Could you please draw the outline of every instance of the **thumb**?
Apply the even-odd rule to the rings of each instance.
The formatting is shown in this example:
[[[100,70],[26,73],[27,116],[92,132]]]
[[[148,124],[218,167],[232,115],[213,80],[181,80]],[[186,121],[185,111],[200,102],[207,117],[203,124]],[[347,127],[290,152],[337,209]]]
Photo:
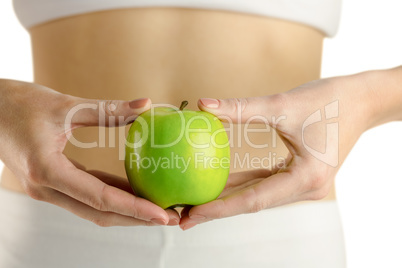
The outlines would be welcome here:
[[[131,101],[113,100],[97,100],[74,97],[73,102],[66,116],[65,121],[66,124],[70,124],[75,127],[84,126],[123,126],[135,120],[139,114],[140,114],[151,108],[151,100],[147,98],[136,99]]]
[[[281,111],[282,111],[280,103],[277,99],[276,94],[271,96],[243,98],[216,99],[204,98],[199,99],[198,106],[201,110],[212,113],[217,116],[220,120],[232,123],[265,123],[271,125],[276,116],[280,115]]]

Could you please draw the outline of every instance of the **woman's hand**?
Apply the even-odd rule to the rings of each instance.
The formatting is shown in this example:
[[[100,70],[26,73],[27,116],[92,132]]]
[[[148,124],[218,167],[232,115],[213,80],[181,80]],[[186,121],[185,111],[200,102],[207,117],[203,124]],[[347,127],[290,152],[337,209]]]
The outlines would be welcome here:
[[[287,160],[269,170],[265,169],[254,170],[231,174],[223,192],[218,199],[208,203],[183,210],[180,226],[185,230],[199,223],[240,214],[257,212],[264,209],[305,200],[316,200],[324,198],[328,193],[338,170],[360,135],[367,129],[388,121],[402,119],[402,91],[400,87],[402,80],[402,67],[385,71],[369,72],[351,76],[318,80],[305,84],[286,93],[269,96],[241,99],[200,99],[199,109],[212,113],[230,123],[264,123],[274,128],[287,147],[290,153]]]
[[[62,94],[40,85],[9,80],[0,80],[0,158],[5,164],[20,180],[27,194],[35,199],[48,202],[66,209],[83,218],[102,226],[125,225],[137,225],[178,224],[179,216],[175,210],[164,210],[158,206],[144,199],[137,197],[132,194],[127,180],[99,171],[85,171],[85,168],[69,159],[62,153],[64,149],[72,130],[79,127],[110,125],[115,126],[124,125],[135,119],[138,114],[150,108],[150,99],[140,99],[131,101],[101,100],[85,99]],[[73,109],[77,109],[73,116],[68,120],[70,113]]]

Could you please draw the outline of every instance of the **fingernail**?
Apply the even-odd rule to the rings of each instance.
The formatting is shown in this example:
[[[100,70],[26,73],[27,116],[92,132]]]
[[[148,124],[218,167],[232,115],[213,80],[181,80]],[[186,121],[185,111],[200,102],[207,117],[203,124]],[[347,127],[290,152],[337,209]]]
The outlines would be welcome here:
[[[220,103],[219,102],[217,99],[205,98],[201,98],[200,101],[202,105],[208,108],[212,108],[214,109],[218,108]]]
[[[202,220],[206,219],[206,217],[202,215],[196,214],[194,215],[189,215],[190,218],[196,220]]]
[[[156,223],[154,224],[165,225],[167,224],[163,219],[159,218],[155,218],[151,219],[151,222]]]
[[[144,107],[147,103],[148,102],[148,98],[142,98],[134,100],[133,100],[129,102],[129,107],[133,109],[136,109]]]
[[[189,223],[183,226],[182,229],[184,231],[185,231],[195,226],[196,225],[198,224],[194,222],[193,223]]]

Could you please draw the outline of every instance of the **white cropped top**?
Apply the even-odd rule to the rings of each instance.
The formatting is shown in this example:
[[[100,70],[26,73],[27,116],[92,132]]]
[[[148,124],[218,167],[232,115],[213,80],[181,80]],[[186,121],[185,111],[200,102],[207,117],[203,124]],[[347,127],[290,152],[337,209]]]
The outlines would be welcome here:
[[[13,0],[14,8],[18,18],[23,26],[27,29],[36,25],[60,18],[92,12],[105,10],[138,7],[176,7],[217,10],[221,10],[266,16],[302,23],[313,27],[323,32],[328,37],[334,36],[337,30],[340,18],[341,0]]]

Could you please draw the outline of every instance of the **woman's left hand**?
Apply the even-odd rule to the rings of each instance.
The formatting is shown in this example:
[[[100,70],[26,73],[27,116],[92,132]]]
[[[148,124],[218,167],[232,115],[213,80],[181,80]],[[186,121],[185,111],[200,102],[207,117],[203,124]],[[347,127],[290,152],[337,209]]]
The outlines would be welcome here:
[[[274,167],[270,170],[262,169],[230,174],[226,187],[218,199],[202,205],[184,208],[179,226],[184,230],[204,222],[245,213],[253,213],[261,210],[304,200],[316,200],[324,198],[328,193],[333,184],[334,178],[340,166],[361,134],[373,124],[375,110],[371,102],[372,95],[364,84],[362,79],[351,76],[313,81],[285,93],[269,96],[240,99],[201,99],[198,104],[200,109],[214,114],[225,121],[244,124],[251,121],[254,116],[261,124],[261,117],[267,119],[265,123],[274,128],[287,147],[290,153],[288,158],[283,165]]]

